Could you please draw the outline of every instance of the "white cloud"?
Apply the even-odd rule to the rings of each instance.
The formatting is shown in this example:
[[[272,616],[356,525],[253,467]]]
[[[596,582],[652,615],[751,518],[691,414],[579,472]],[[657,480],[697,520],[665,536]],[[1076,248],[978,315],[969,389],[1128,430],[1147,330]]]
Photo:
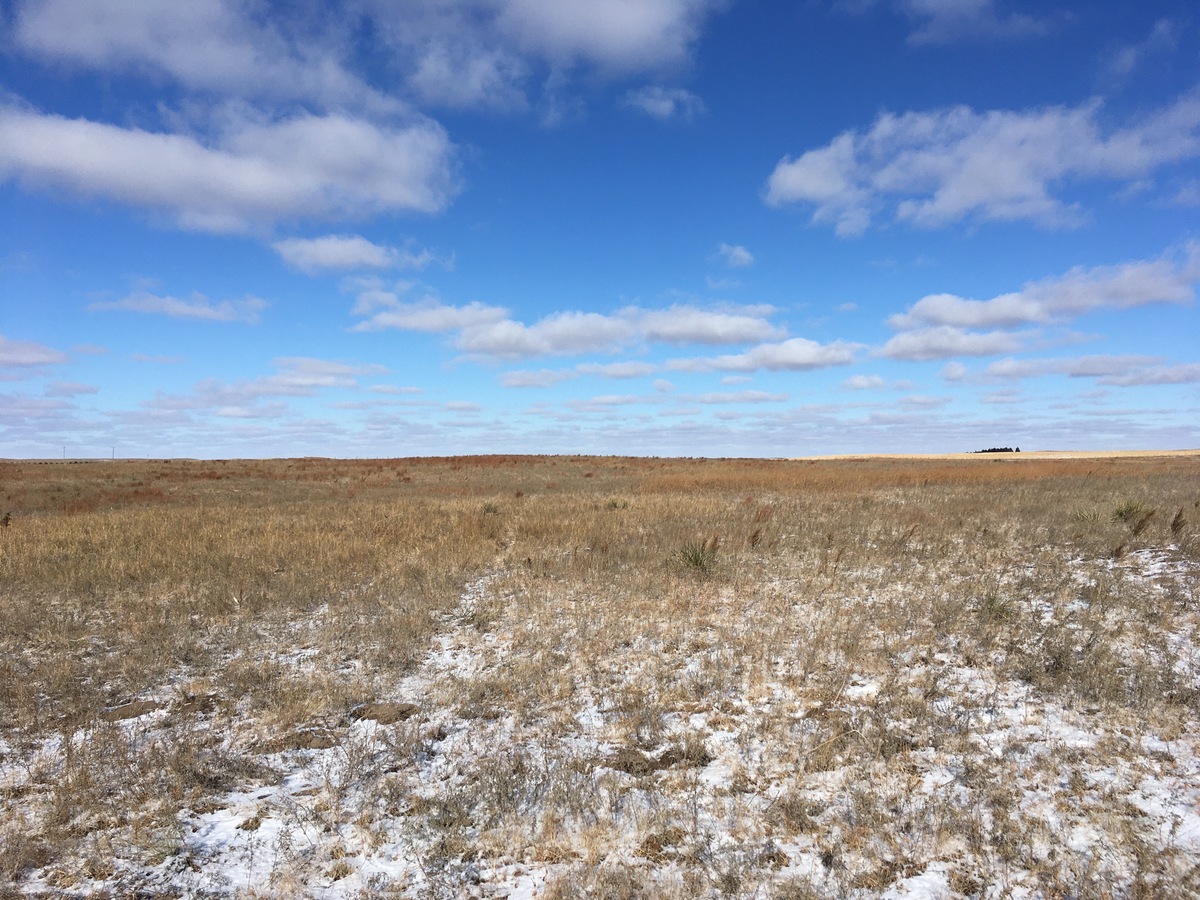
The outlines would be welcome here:
[[[969,39],[995,39],[1045,35],[1050,29],[1050,22],[1025,14],[1016,12],[1005,15],[996,10],[996,0],[901,0],[901,8],[912,17],[922,22],[909,37],[910,42],[916,44],[944,44]]]
[[[356,105],[394,112],[402,105],[375,90],[346,70],[329,43],[329,30],[318,21],[308,23],[293,9],[284,28],[281,18],[272,19],[265,9],[232,0],[189,0],[185,3],[131,2],[127,0],[33,0],[22,5],[12,30],[18,46],[37,57],[105,71],[122,70],[166,76],[188,87],[234,97],[308,101],[327,106]],[[310,25],[308,38],[301,35],[302,25]]]
[[[137,291],[120,300],[96,302],[89,305],[88,309],[94,311],[122,311],[146,314],[159,314],[173,317],[218,322],[240,322],[252,324],[258,322],[260,312],[268,306],[267,301],[251,296],[236,301],[224,301],[215,304],[202,294],[194,293],[187,300],[169,296],[161,296],[145,291]]]
[[[68,359],[66,355],[50,347],[32,341],[12,340],[0,334],[0,367],[32,367],[64,363]]]
[[[1073,378],[1095,378],[1099,384],[1118,386],[1134,386],[1180,384],[1200,382],[1200,363],[1163,364],[1160,357],[1131,354],[1115,355],[1094,355],[1072,358],[1017,359],[1009,358],[995,361],[982,372],[985,378],[1013,380],[1050,375],[1061,375]]]
[[[928,328],[903,332],[892,337],[875,355],[895,359],[919,361],[927,361],[960,356],[984,356],[1015,352],[1020,346],[1019,334],[995,331],[983,333],[969,332],[957,327],[944,325]]]
[[[1020,359],[1006,358],[990,364],[983,372],[984,378],[997,379],[1020,379],[1055,374],[1071,377],[1084,377],[1103,378],[1108,383],[1116,383],[1107,379],[1127,377],[1136,372],[1145,371],[1150,366],[1161,361],[1158,357],[1127,354],[1123,355],[1092,355],[1072,358]]]
[[[789,399],[788,394],[772,393],[756,390],[745,390],[733,392],[712,392],[699,395],[689,399],[702,404],[733,404],[754,403],[785,402]]]
[[[678,117],[689,121],[706,110],[703,101],[696,95],[686,89],[657,86],[649,86],[627,92],[625,96],[625,104],[650,116],[664,121]]]
[[[771,206],[800,203],[813,207],[812,222],[833,225],[840,236],[862,234],[876,215],[892,206],[896,218],[923,227],[937,227],[969,217],[1000,221],[1029,220],[1045,226],[1065,226],[1079,222],[1081,211],[1054,196],[1053,190],[1064,181],[1092,179],[1138,179],[1162,165],[1200,155],[1200,93],[1191,92],[1154,115],[1128,127],[1104,133],[1098,121],[1099,103],[1013,112],[997,110],[980,113],[965,107],[901,114],[883,113],[867,132],[844,131],[829,144],[780,161],[769,178],[765,198]]]
[[[666,367],[673,370],[702,372],[709,371],[734,371],[749,372],[763,369],[777,371],[805,371],[853,363],[855,353],[862,345],[840,341],[825,345],[803,338],[793,338],[782,342],[762,344],[740,354],[706,358],[680,359],[669,361]]]
[[[500,378],[501,384],[506,387],[525,388],[545,388],[576,377],[576,373],[569,370],[557,370],[544,369],[535,371],[516,370],[503,373]]]
[[[622,319],[596,313],[576,312],[563,312],[550,315],[531,325],[507,319],[471,327],[460,331],[454,344],[472,356],[511,360],[550,355],[568,355],[608,350],[627,342],[635,335],[630,323]]]
[[[717,253],[728,267],[733,268],[747,267],[755,262],[754,256],[744,246],[721,243],[718,247]]]
[[[497,26],[521,47],[562,65],[582,60],[616,71],[656,69],[683,61],[697,35],[703,17],[714,4],[711,0],[612,0],[602,3],[591,0],[501,0]]]
[[[356,300],[355,312],[369,317],[354,327],[355,332],[388,328],[440,332],[456,332],[452,343],[470,356],[500,360],[518,360],[543,356],[609,352],[639,341],[679,344],[727,344],[748,343],[782,335],[784,331],[764,319],[771,307],[749,307],[739,311],[710,311],[683,304],[654,310],[628,306],[614,314],[573,311],[555,312],[529,325],[511,318],[507,309],[474,303],[464,307],[447,306],[432,298],[418,303],[402,302],[397,293],[366,284]]]
[[[528,105],[521,86],[529,74],[527,64],[516,54],[505,50],[485,47],[468,41],[456,42],[434,39],[420,50],[408,83],[426,103],[454,108],[487,108],[503,111],[521,110]]]
[[[843,383],[843,387],[852,390],[862,390],[881,389],[886,385],[885,381],[881,376],[875,375],[856,375],[846,379]]]
[[[1099,383],[1121,386],[1163,385],[1173,384],[1200,383],[1200,362],[1164,366],[1154,366],[1120,375],[1110,375],[1099,378]]]
[[[437,258],[428,248],[417,251],[378,244],[358,235],[327,235],[315,238],[293,238],[277,241],[271,245],[285,262],[305,272],[313,273],[323,270],[351,270],[405,268],[422,269]]]
[[[812,215],[813,223],[834,224],[837,235],[845,236],[859,235],[865,231],[870,221],[869,205],[871,198],[870,186],[858,183],[867,179],[859,173],[855,136],[847,132],[836,138],[826,147],[808,151],[798,158],[785,157],[777,164],[768,181],[766,199],[773,207],[796,202],[813,204],[816,208]]]
[[[383,309],[373,313],[369,318],[353,327],[353,331],[373,331],[391,328],[401,330],[437,333],[484,328],[507,320],[508,311],[502,308],[489,306],[478,302],[473,302],[463,306],[446,305],[434,300],[411,303],[399,301],[392,293],[373,293],[365,304],[361,297],[355,311],[360,313],[384,305]]]
[[[610,395],[598,395],[588,399],[570,400],[566,405],[573,409],[583,411],[646,403],[648,398],[636,395]]]
[[[98,394],[100,390],[97,386],[74,382],[55,381],[47,385],[43,394],[48,397],[55,397],[68,398],[77,396]]]
[[[666,73],[686,62],[707,14],[720,3],[713,0],[494,0],[410,0],[400,8],[391,0],[367,0],[358,7],[372,15],[375,32],[405,73],[408,87],[426,102],[457,108],[480,107],[508,111],[537,106],[546,121],[558,121],[574,103],[566,93],[571,73],[583,66],[606,77],[643,73]],[[651,88],[639,97],[642,108],[653,114],[699,112],[698,100],[688,93]],[[541,97],[531,101],[530,86],[541,84]]]
[[[956,361],[953,361],[946,364],[941,371],[941,377],[946,381],[955,382],[964,380],[969,373],[969,369],[961,363]]]
[[[149,410],[199,411],[226,418],[276,418],[286,413],[286,404],[277,398],[265,403],[263,398],[311,397],[323,389],[359,387],[357,376],[387,374],[387,367],[371,364],[356,365],[307,357],[286,357],[274,359],[275,373],[261,378],[230,383],[215,379],[200,381],[190,394],[166,394],[159,391],[154,398],[141,404]]]
[[[83,196],[103,198],[169,215],[183,228],[232,233],[291,219],[343,219],[398,212],[436,212],[445,207],[456,188],[451,170],[453,150],[442,127],[426,119],[406,126],[385,126],[338,114],[319,116],[303,114],[279,121],[231,120],[215,140],[207,143],[190,134],[154,132],[0,106],[0,177],[14,177],[29,185],[60,189]]]
[[[310,396],[317,388],[338,387],[356,387],[358,383],[355,376],[388,374],[387,368],[377,364],[357,365],[305,357],[277,358],[274,362],[279,371],[274,375],[247,384],[247,390],[253,393],[272,396]]]
[[[924,409],[928,409],[937,408],[949,404],[953,399],[945,396],[909,395],[899,399],[899,405],[907,408]]]
[[[582,375],[616,379],[627,379],[647,376],[659,370],[656,365],[638,361],[623,361],[610,363],[580,363],[572,369],[515,370],[502,374],[500,380],[505,387],[535,388],[549,387]]]
[[[753,314],[713,312],[682,305],[676,305],[662,310],[645,310],[631,308],[622,312],[622,316],[632,321],[648,340],[679,344],[695,343],[708,344],[728,344],[760,341],[782,336],[783,330],[767,322],[756,309]]]
[[[368,391],[388,395],[411,395],[423,393],[423,388],[412,386],[399,386],[378,384],[369,386]]]
[[[658,367],[652,364],[638,361],[626,361],[604,364],[584,363],[577,366],[576,371],[581,374],[618,379],[626,379],[646,376],[655,373]]]
[[[895,329],[912,329],[936,324],[964,328],[1012,327],[1016,325],[1049,321],[1049,315],[1042,305],[1030,298],[1019,294],[1009,294],[985,301],[967,300],[951,294],[936,294],[925,296],[904,313],[891,316],[888,323]]]
[[[1003,328],[1065,320],[1100,308],[1123,309],[1158,303],[1188,303],[1194,298],[1193,282],[1200,278],[1200,244],[1189,244],[1181,254],[1169,254],[1157,260],[1133,262],[1122,265],[1089,268],[1075,267],[1062,276],[1026,283],[1021,290],[983,301],[964,299],[951,294],[930,295],[921,299],[904,313],[892,316],[888,322],[895,329],[908,329],[937,325],[965,328]]]
[[[1156,21],[1147,37],[1141,41],[1123,47],[1113,55],[1108,65],[1114,75],[1127,76],[1139,67],[1147,58],[1156,54],[1174,49],[1178,45],[1179,29],[1173,21],[1164,18]]]
[[[1010,391],[997,391],[984,395],[981,399],[982,403],[994,405],[1006,405],[1015,404],[1023,402],[1024,398],[1018,393]]]

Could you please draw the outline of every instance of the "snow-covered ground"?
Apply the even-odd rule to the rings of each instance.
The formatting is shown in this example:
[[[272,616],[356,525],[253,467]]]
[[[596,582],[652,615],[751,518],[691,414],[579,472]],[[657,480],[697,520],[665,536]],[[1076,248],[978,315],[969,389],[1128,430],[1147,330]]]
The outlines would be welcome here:
[[[1020,566],[998,583],[996,597],[964,597],[959,614],[994,636],[967,642],[925,606],[907,612],[913,623],[934,617],[928,631],[904,632],[908,584],[894,574],[864,573],[852,595],[819,595],[787,576],[764,578],[750,590],[697,580],[692,603],[651,613],[623,598],[565,596],[517,571],[498,571],[469,585],[417,669],[398,675],[377,704],[265,739],[261,722],[220,720],[201,704],[182,717],[177,686],[166,685],[145,711],[98,726],[118,757],[177,740],[182,728],[205,753],[242,758],[241,777],[196,797],[126,796],[157,815],[84,822],[78,858],[25,868],[14,888],[30,896],[471,897],[671,896],[906,897],[1189,896],[1200,886],[1200,787],[1196,567],[1170,546],[1103,560],[1059,560],[1068,577],[1048,596],[1022,594]],[[81,732],[33,746],[0,746],[0,789],[19,813],[6,826],[5,841],[54,813],[52,787],[73,776],[71,756],[99,736]],[[262,649],[261,657],[298,674],[323,664],[315,653]],[[899,629],[891,637],[856,627],[886,605]],[[1189,695],[1163,711],[1154,688]],[[1164,614],[1155,624],[1129,618],[1153,607]]]

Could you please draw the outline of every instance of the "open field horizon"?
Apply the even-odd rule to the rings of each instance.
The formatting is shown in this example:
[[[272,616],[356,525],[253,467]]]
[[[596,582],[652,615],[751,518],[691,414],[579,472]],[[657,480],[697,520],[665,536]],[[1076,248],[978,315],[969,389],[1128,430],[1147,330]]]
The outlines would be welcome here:
[[[1200,448],[1177,449],[1069,450],[1039,449],[1013,452],[961,451],[938,453],[902,453],[870,452],[778,457],[734,456],[634,455],[627,457],[633,459],[766,460],[833,460],[878,459],[917,460],[1010,458],[1017,459],[1085,459],[1187,456],[1200,457]],[[325,456],[239,457],[203,457],[187,456],[165,457],[146,456],[20,457],[0,457],[0,463],[150,462],[157,460],[191,462],[232,461],[280,461],[308,459],[355,462],[368,462],[378,460],[424,459],[428,460],[486,458],[492,457],[537,459],[555,457],[568,458],[584,456],[599,458],[627,458],[617,454],[527,454],[498,453],[494,454],[434,454],[405,457],[347,457]]]
[[[1200,892],[1200,540],[1200,451],[1094,455],[1017,453],[784,460],[509,455],[386,459],[0,461],[0,897],[516,897],[1044,898],[1191,897]]]

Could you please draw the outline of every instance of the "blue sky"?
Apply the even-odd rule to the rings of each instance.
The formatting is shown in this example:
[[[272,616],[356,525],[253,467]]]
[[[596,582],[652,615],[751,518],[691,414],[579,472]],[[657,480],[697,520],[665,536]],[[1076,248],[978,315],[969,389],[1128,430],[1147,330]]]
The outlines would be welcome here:
[[[0,456],[387,456],[502,452],[725,456],[957,451],[1004,445],[1035,449],[1200,447],[1200,330],[1194,295],[1200,272],[1200,14],[1189,0],[1065,3],[1006,0],[367,0],[192,0],[0,0]]]

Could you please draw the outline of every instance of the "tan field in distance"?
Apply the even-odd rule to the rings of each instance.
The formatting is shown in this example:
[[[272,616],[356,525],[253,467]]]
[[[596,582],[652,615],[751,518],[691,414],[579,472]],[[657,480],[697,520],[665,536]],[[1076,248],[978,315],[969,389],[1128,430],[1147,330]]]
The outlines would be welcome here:
[[[937,454],[849,454],[801,457],[796,459],[838,460],[843,459],[930,459],[941,460],[972,459],[1011,459],[1030,460],[1061,459],[1090,459],[1156,457],[1181,457],[1200,458],[1200,449],[1183,449],[1179,450],[1042,450],[1007,453],[974,453],[970,452]]]
[[[1200,897],[1200,451],[1157,453],[1005,453],[786,460],[531,456],[375,459],[0,461],[0,898],[167,896],[246,898],[817,898]]]

